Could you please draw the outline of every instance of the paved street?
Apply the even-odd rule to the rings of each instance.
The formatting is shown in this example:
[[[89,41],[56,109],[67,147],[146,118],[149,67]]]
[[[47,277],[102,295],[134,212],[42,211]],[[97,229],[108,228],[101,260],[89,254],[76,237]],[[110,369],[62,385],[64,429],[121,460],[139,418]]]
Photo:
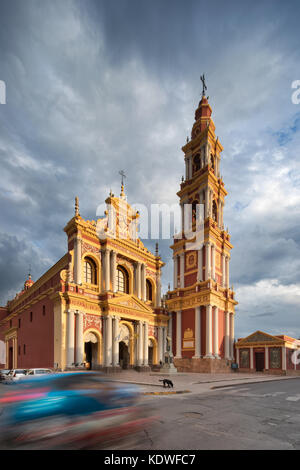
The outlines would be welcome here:
[[[179,374],[171,378],[174,383],[174,389],[170,389],[173,393],[189,389],[189,393],[182,393],[167,395],[154,395],[149,393],[158,392],[169,392],[169,389],[164,389],[159,379],[163,377],[156,374],[139,374],[133,371],[126,373],[115,375],[110,379],[119,381],[140,383],[143,403],[152,409],[157,418],[154,424],[147,431],[141,431],[137,437],[126,441],[118,449],[177,450],[197,449],[201,450],[228,449],[300,449],[300,377],[292,378],[271,376],[234,374]],[[4,391],[7,386],[1,384],[0,391]]]
[[[155,405],[159,418],[156,424],[144,435],[140,435],[140,441],[132,448],[132,442],[128,444],[127,448],[156,450],[173,449],[171,450],[207,449],[300,449],[300,378],[288,380],[275,381],[228,387],[199,394],[195,393],[181,395],[159,396],[147,396],[143,399],[149,404]]]

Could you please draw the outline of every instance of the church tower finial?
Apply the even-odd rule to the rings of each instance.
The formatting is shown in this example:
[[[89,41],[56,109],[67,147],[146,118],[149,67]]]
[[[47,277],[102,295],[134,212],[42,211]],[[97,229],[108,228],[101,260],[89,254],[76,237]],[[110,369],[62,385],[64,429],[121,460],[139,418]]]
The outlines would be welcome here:
[[[119,173],[121,176],[121,191],[120,196],[123,198],[125,198],[124,185],[124,178],[126,178],[126,176],[124,170],[120,170],[122,171],[119,171]]]
[[[202,81],[202,97],[206,96],[205,95],[205,90],[207,90],[207,85],[206,87],[204,72],[202,76],[200,76],[200,80]]]
[[[76,217],[80,215],[79,212],[79,199],[77,195],[75,198],[75,215]]]

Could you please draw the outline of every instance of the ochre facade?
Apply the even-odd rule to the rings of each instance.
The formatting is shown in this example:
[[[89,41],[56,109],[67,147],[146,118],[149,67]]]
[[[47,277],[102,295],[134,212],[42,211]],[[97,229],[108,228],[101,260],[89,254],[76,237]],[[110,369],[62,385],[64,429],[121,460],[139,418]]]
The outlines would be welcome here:
[[[129,368],[146,369],[163,361],[168,342],[167,336],[168,314],[161,306],[161,269],[163,264],[158,253],[152,254],[136,236],[138,214],[127,203],[123,185],[119,199],[112,194],[106,199],[107,209],[104,217],[96,222],[85,220],[80,216],[77,197],[75,207],[75,215],[68,223],[64,230],[68,240],[68,251],[58,262],[35,283],[30,279],[25,282],[24,290],[0,310],[0,339],[5,342],[6,352],[6,368],[17,368],[49,367],[62,370],[78,367],[84,367],[94,369]]]

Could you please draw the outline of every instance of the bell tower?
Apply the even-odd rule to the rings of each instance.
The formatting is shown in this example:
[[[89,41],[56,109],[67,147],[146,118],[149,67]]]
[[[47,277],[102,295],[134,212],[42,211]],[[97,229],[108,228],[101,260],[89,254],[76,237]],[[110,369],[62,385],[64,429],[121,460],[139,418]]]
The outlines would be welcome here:
[[[173,289],[167,293],[167,307],[172,316],[172,338],[175,367],[180,371],[209,372],[225,371],[230,365],[230,361],[234,360],[234,309],[237,302],[234,298],[233,288],[230,288],[229,268],[232,245],[228,231],[224,229],[224,221],[223,217],[225,198],[227,194],[220,172],[221,153],[223,148],[215,132],[215,126],[211,116],[212,109],[205,94],[206,86],[203,74],[201,78],[203,85],[202,97],[195,112],[195,121],[192,128],[191,136],[183,147],[185,166],[185,174],[177,194],[180,200],[182,219],[181,233],[174,235],[173,252]]]

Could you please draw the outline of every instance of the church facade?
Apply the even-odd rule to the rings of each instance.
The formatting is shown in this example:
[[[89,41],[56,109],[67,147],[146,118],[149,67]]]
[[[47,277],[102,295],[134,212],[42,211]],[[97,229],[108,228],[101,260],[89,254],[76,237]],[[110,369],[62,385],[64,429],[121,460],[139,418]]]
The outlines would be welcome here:
[[[5,342],[6,354],[6,368],[22,368],[49,367],[62,370],[83,366],[90,369],[136,368],[140,370],[147,370],[151,366],[164,361],[164,355],[168,343],[167,338],[168,314],[161,306],[161,269],[164,264],[157,252],[153,255],[136,236],[138,214],[127,204],[123,184],[120,197],[116,197],[111,193],[106,201],[107,206],[106,217],[96,222],[83,219],[79,213],[78,198],[75,204],[75,214],[64,229],[67,236],[68,251],[56,264],[37,281],[27,280],[22,291],[0,311],[1,340]]]

